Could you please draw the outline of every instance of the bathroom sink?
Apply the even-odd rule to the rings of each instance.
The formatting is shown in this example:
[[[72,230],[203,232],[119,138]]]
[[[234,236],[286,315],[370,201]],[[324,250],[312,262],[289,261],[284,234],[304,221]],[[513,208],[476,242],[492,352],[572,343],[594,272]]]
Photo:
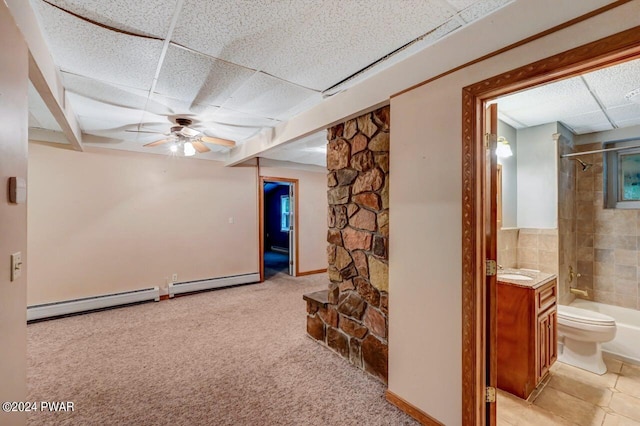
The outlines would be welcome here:
[[[529,281],[534,280],[531,277],[524,275],[512,273],[508,273],[500,274],[499,272],[498,277],[499,278],[516,280]]]

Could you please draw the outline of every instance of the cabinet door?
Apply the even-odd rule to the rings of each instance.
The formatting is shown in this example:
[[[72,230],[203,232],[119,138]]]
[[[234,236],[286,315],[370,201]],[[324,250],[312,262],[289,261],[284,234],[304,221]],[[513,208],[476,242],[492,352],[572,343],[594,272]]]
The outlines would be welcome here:
[[[536,380],[536,384],[547,373],[549,366],[549,355],[550,351],[549,346],[550,335],[549,320],[549,315],[545,313],[538,316],[537,333],[537,348],[536,355],[537,353],[536,372],[537,375]]]
[[[554,307],[554,309],[550,310],[548,314],[548,325],[549,329],[548,338],[548,367],[550,368],[557,359],[557,349],[558,345],[557,340],[557,311]]]

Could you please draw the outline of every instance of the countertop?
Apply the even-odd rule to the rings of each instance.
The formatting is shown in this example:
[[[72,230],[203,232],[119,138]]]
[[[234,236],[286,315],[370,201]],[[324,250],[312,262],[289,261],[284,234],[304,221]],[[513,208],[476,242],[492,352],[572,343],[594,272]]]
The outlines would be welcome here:
[[[557,277],[556,275],[539,271],[527,269],[504,269],[498,271],[497,280],[499,282],[527,288],[536,289],[542,286]],[[500,276],[503,274],[511,274],[524,275],[533,279],[531,280],[525,280],[506,278]]]

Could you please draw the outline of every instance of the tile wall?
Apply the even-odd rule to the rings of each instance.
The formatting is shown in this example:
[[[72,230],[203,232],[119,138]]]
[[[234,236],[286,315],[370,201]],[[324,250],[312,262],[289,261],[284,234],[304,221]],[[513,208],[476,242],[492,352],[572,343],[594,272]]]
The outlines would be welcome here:
[[[590,299],[600,302],[629,308],[640,309],[639,273],[640,259],[640,210],[604,209],[603,192],[603,155],[599,153],[580,156],[581,160],[594,165],[584,172],[578,163],[576,170],[576,226],[577,260],[578,283],[580,287],[589,289]],[[578,151],[587,151],[599,149],[603,146],[597,143],[576,146]]]

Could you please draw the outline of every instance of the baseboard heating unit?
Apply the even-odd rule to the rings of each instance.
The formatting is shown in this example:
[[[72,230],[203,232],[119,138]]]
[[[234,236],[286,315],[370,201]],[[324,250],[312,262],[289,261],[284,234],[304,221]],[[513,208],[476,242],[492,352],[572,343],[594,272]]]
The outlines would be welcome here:
[[[160,299],[158,286],[144,289],[90,297],[58,302],[28,306],[27,309],[27,321],[30,321],[101,309],[123,305],[153,300],[158,302]]]
[[[260,273],[251,273],[247,274],[237,275],[203,280],[175,283],[169,284],[168,290],[170,299],[172,298],[177,294],[194,292],[218,288],[238,285],[255,283],[260,281]]]

